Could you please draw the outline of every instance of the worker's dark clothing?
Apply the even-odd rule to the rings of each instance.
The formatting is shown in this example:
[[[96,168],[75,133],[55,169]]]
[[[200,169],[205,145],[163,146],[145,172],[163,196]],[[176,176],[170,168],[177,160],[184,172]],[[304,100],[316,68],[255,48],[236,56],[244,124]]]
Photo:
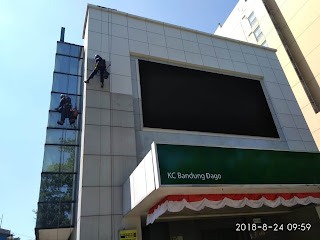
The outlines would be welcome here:
[[[93,78],[98,72],[99,70],[100,72],[100,80],[103,85],[104,81],[104,74],[106,70],[106,64],[105,60],[100,57],[98,57],[95,59],[95,63],[96,62],[94,71],[91,73],[87,81],[89,82],[89,80]]]
[[[72,108],[71,101],[70,97],[66,96],[62,98],[61,98],[59,106],[57,109],[61,114],[61,121],[64,122],[65,120],[65,118],[69,118],[69,117],[71,113],[71,111],[70,111]]]

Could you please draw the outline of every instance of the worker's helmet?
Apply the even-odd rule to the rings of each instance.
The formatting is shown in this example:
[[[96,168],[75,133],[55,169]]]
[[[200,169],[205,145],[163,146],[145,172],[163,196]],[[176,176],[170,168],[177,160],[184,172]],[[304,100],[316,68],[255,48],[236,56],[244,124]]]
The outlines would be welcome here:
[[[65,96],[65,94],[60,94],[60,98],[66,97]]]
[[[101,58],[97,53],[95,56],[95,59],[100,58]]]

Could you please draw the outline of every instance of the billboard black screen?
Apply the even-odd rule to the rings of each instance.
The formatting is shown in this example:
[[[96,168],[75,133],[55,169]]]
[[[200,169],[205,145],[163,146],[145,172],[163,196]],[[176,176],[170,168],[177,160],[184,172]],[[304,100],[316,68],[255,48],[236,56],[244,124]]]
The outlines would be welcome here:
[[[140,78],[143,121],[144,127],[166,129],[193,131],[215,133],[243,135],[267,137],[279,138],[273,119],[261,86],[260,81],[214,73],[173,66],[141,60],[139,60],[139,68]]]

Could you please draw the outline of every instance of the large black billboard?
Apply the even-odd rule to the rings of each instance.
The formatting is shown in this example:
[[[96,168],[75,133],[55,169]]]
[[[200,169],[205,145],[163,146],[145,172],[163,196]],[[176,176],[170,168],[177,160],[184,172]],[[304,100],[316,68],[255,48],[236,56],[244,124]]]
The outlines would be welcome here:
[[[139,60],[139,67],[141,90],[143,122],[144,127],[166,129],[241,135],[257,136],[266,137],[279,138],[271,113],[262,89],[260,81],[221,74],[202,71],[141,60]]]

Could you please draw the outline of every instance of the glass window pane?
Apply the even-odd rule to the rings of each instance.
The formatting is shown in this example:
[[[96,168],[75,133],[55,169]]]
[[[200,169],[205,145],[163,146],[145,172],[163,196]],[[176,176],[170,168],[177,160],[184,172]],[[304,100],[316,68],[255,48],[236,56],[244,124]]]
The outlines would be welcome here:
[[[55,144],[72,145],[77,144],[76,142],[77,132],[79,131],[75,130],[69,130],[51,129],[47,129],[47,133],[46,142],[48,144]]]
[[[259,25],[254,31],[254,35],[257,37],[261,32],[261,29]]]
[[[71,45],[70,48],[71,46],[71,50],[70,55],[76,57],[80,58],[82,56],[80,55],[81,51],[80,53],[81,48],[79,46]]]
[[[43,165],[43,172],[75,172],[75,159],[77,154],[78,148],[74,146],[45,146],[45,149]]]
[[[77,58],[70,58],[70,72],[68,73],[76,75],[80,75],[79,64],[79,62]]]
[[[63,54],[66,55],[70,55],[70,45],[65,43],[58,43],[57,46],[57,53]]]
[[[55,110],[55,107],[56,109],[59,105],[60,101],[60,93],[51,93],[51,97],[50,110]]]
[[[259,25],[254,31],[254,35],[255,35],[257,41],[259,41],[263,36],[263,34]]]
[[[42,174],[41,179],[41,184],[40,189],[39,200],[40,202],[53,201],[72,201],[73,199],[74,174],[53,174],[49,173],[51,174]]]
[[[69,76],[68,87],[68,93],[73,94],[79,94],[78,91],[78,78],[80,77],[73,76]]]
[[[38,207],[37,218],[36,227],[39,228],[56,228],[58,227],[59,217],[58,213],[60,207],[58,203],[54,204],[44,203],[38,203]]]
[[[42,171],[45,172],[59,172],[60,170],[61,154],[61,146],[45,146],[44,158],[43,163],[43,167]]]
[[[73,145],[77,144],[76,139],[77,141],[78,131],[76,130],[65,130],[65,132],[64,141],[63,141],[65,145]]]
[[[262,32],[258,35],[257,40],[258,41],[264,36]]]
[[[254,14],[254,12],[252,12],[248,18],[249,24],[250,22],[251,28],[257,21],[257,20]]]
[[[69,95],[69,96],[71,99],[72,107],[75,108],[75,106],[78,110],[81,109],[81,97],[79,96]]]
[[[255,17],[253,11],[248,18],[249,22],[253,22],[252,21]]]
[[[266,40],[260,45],[267,47],[268,47],[267,41]]]
[[[61,189],[60,187],[61,193],[61,201],[70,201],[74,200],[74,185],[75,175],[73,174],[62,174],[61,177]]]
[[[65,128],[65,126],[57,124],[57,121],[60,121],[60,113],[58,112],[49,112],[48,125],[48,127],[59,128]]]
[[[69,73],[70,63],[70,57],[63,56],[59,55],[56,55],[55,68],[55,70],[56,72]]]
[[[68,76],[64,74],[54,73],[53,78],[53,82],[52,91],[60,92],[65,93],[67,92],[67,84]]]
[[[59,174],[42,174],[41,179],[41,183],[39,197],[39,201],[44,201],[42,202],[51,201],[59,201],[62,195],[61,190],[61,178]]]
[[[36,227],[39,228],[53,228],[68,227],[73,226],[74,222],[73,220],[74,210],[74,204],[72,203],[38,203],[38,207],[37,220]]]
[[[56,122],[59,121],[60,121],[61,117],[61,113],[60,113],[56,111],[51,111],[50,113],[49,111],[48,126],[48,127],[55,128],[65,129],[66,128],[78,128],[80,127],[79,122],[81,118],[81,115],[78,115],[78,117],[75,123],[71,124],[70,125],[69,118],[66,118],[65,123],[62,125],[60,125]]]
[[[53,129],[47,129],[46,142],[48,144],[63,144],[63,130]]]
[[[61,203],[60,207],[59,216],[59,228],[62,227],[68,227],[73,225],[73,214],[74,204],[72,203]]]
[[[78,149],[77,147],[73,146],[63,146],[61,147],[62,151],[62,155],[61,170],[63,172],[75,172],[75,161]]]

